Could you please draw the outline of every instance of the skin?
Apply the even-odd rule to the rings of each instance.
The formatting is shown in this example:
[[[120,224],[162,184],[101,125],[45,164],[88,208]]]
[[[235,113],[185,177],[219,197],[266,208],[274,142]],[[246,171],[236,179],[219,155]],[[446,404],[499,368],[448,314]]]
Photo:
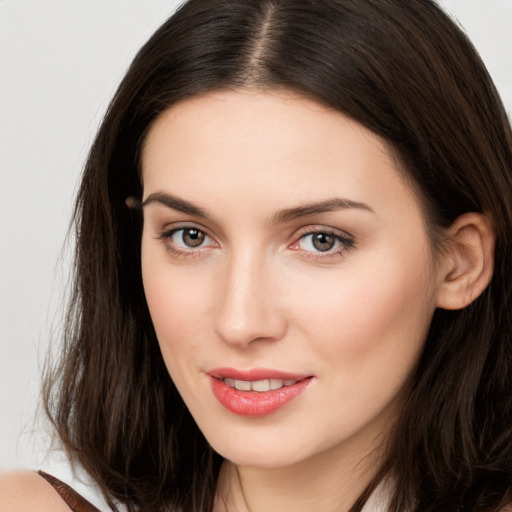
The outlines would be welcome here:
[[[69,508],[63,501],[53,487],[35,472],[31,471],[17,471],[13,472],[0,474],[0,512],[27,512],[36,510],[39,512],[69,512]]]
[[[167,369],[203,433],[214,448],[225,458],[216,510],[347,510],[369,482],[421,351],[446,272],[444,266],[435,263],[420,206],[382,140],[340,113],[287,91],[262,92],[245,90],[213,92],[175,105],[158,118],[149,133],[142,154],[144,190],[144,228],[142,242],[142,270],[147,300]],[[220,366],[241,369],[268,368],[314,376],[306,391],[273,414],[256,418],[237,415],[224,408],[212,393],[207,372]],[[281,212],[337,198],[348,199],[358,205],[288,218]],[[327,232],[343,237],[330,251],[321,252],[312,243],[310,232]],[[173,203],[158,201],[157,195],[166,194],[197,206],[201,212],[183,212]],[[199,229],[206,237],[198,247],[188,246],[183,227]]]

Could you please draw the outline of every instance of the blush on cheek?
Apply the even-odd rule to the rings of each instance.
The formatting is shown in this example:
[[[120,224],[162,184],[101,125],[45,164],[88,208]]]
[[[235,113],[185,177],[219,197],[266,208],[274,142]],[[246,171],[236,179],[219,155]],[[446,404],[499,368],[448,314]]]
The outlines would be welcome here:
[[[413,278],[396,279],[396,273],[393,278],[382,276],[370,276],[365,279],[346,282],[343,287],[338,286],[324,294],[330,300],[322,302],[317,301],[312,309],[311,303],[303,304],[309,320],[303,324],[308,330],[308,339],[322,341],[316,345],[316,349],[322,352],[323,357],[334,358],[346,357],[351,354],[358,357],[387,346],[392,350],[402,343],[421,344],[430,323],[431,310],[428,306],[418,302],[417,297],[427,289],[424,275]],[[418,326],[424,327],[418,331]]]
[[[201,300],[202,293],[191,293],[193,287],[183,288],[179,282],[171,280],[153,279],[157,276],[148,274],[146,281],[146,298],[162,355],[168,371],[178,387],[183,387],[179,381],[179,375],[190,375],[190,368],[196,368],[195,358],[208,339],[208,315]],[[180,293],[184,288],[189,293]]]
[[[188,273],[175,271],[168,262],[162,263],[148,259],[146,266],[143,259],[143,281],[146,298],[151,315],[155,324],[172,325],[177,322],[180,326],[188,329],[193,328],[196,321],[204,315],[208,289],[200,277],[190,277]]]

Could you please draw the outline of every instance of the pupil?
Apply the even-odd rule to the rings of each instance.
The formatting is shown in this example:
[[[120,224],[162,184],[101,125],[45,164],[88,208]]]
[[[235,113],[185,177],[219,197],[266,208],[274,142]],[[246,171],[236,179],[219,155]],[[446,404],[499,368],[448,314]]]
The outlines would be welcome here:
[[[317,233],[313,235],[313,245],[317,250],[322,251],[327,251],[333,248],[335,240],[333,236],[328,234],[322,233]]]
[[[185,244],[191,247],[195,247],[200,246],[203,242],[205,237],[204,233],[198,230],[194,229],[184,230],[182,238]]]

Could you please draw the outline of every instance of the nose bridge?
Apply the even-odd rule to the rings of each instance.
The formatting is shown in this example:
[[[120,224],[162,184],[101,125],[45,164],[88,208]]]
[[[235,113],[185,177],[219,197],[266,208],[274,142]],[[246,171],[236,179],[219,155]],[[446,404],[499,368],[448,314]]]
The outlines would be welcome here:
[[[219,287],[221,291],[218,304],[218,312],[216,322],[216,331],[227,344],[243,347],[256,340],[269,340],[278,339],[283,335],[285,327],[285,319],[277,307],[278,289],[275,270],[271,262],[258,251],[251,247],[246,246],[232,252],[226,262],[219,278],[221,282]]]

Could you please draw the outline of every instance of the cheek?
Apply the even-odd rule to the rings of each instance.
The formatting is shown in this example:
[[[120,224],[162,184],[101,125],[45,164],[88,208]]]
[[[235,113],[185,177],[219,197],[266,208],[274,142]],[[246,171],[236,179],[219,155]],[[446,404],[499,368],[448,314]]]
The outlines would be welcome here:
[[[195,291],[189,289],[191,282],[177,278],[159,276],[157,279],[152,279],[150,275],[144,278],[144,284],[146,297],[153,322],[158,335],[161,334],[165,337],[174,332],[179,332],[182,337],[196,332],[207,313],[205,290]]]
[[[197,348],[204,339],[204,325],[210,313],[210,288],[205,280],[179,266],[172,266],[166,259],[166,254],[160,255],[158,251],[144,251],[143,243],[142,260],[142,272],[145,294],[154,327],[166,365],[171,373],[176,365],[187,365],[193,358]]]
[[[294,311],[296,318],[295,324],[303,330],[303,338],[311,341],[315,350],[324,360],[335,361],[352,373],[357,368],[365,367],[365,371],[371,371],[370,366],[378,367],[382,362],[394,360],[393,368],[401,367],[400,361],[409,361],[417,357],[426,336],[434,309],[432,277],[425,254],[420,251],[406,259],[398,254],[393,254],[356,266],[349,266],[337,276],[330,276],[311,284],[310,289],[303,285],[301,294],[296,296]]]

